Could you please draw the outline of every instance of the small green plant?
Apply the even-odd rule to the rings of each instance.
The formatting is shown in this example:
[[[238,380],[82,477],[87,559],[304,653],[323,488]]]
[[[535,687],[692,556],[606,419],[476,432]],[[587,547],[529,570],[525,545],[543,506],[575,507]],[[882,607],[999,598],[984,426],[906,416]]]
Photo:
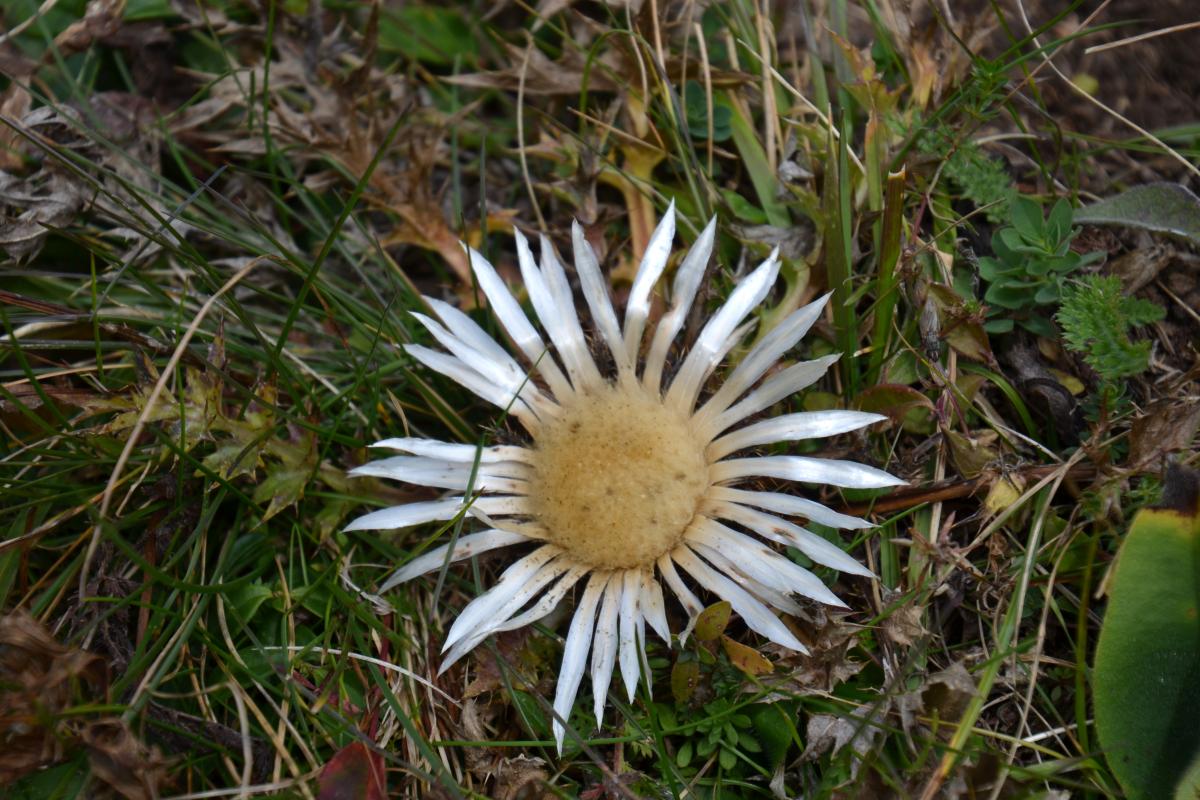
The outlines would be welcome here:
[[[1050,337],[1053,333],[1047,307],[1059,305],[1064,279],[1081,267],[1096,260],[1100,254],[1081,255],[1070,250],[1070,244],[1077,231],[1072,230],[1073,210],[1065,199],[1057,201],[1048,216],[1043,216],[1041,205],[1030,197],[1018,196],[1012,202],[1010,210],[1011,225],[998,229],[992,237],[993,256],[979,258],[980,276],[989,284],[983,298],[991,308],[984,328],[991,333],[1010,332],[1016,324],[1038,335]]]
[[[696,81],[689,81],[685,84],[684,97],[688,130],[694,139],[703,140],[709,137],[709,122],[707,100],[704,87]],[[732,134],[731,124],[732,112],[728,106],[714,104],[712,111],[712,141],[721,142],[728,140]]]
[[[702,763],[716,754],[718,762],[725,771],[733,771],[746,755],[761,753],[762,748],[753,730],[753,719],[727,697],[719,697],[703,706],[689,722],[676,721],[674,710],[664,706],[659,711],[665,727],[682,728],[680,736],[685,737],[676,750],[675,758],[678,768],[687,769],[698,759]]]
[[[943,174],[958,188],[962,195],[976,206],[983,209],[988,220],[998,224],[1008,218],[1011,203],[1016,193],[1003,161],[988,156],[974,142],[965,142],[950,152],[943,168]]]
[[[1130,328],[1160,320],[1165,310],[1149,301],[1124,295],[1120,280],[1115,277],[1092,275],[1066,285],[1062,292],[1062,305],[1055,318],[1062,329],[1064,342],[1068,349],[1082,355],[1085,362],[1107,383],[1140,373],[1148,367],[1150,341],[1132,341],[1129,336]]]

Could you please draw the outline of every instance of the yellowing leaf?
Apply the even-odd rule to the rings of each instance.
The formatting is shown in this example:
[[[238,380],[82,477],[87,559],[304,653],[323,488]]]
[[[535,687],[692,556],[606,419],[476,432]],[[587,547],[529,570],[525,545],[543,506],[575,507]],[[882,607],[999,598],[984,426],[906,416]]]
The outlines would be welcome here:
[[[720,601],[705,609],[698,617],[694,629],[694,635],[697,640],[704,641],[711,641],[722,635],[729,622],[731,614],[731,604],[727,601]]]
[[[748,675],[755,676],[769,673],[773,671],[773,663],[753,648],[739,643],[726,636],[722,636],[721,641],[726,654],[734,666]]]
[[[984,500],[984,506],[990,515],[997,514],[1014,504],[1022,494],[1024,482],[1019,476],[1004,476],[994,482]]]

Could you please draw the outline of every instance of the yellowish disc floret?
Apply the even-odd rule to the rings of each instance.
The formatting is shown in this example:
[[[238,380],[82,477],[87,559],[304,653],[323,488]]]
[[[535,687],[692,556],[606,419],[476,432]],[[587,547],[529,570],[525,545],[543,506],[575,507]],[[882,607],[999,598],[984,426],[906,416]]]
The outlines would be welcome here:
[[[560,415],[545,422],[535,434],[533,453],[534,474],[529,487],[530,510],[550,541],[564,548],[575,560],[598,570],[648,567],[680,542],[710,482],[704,445],[691,430],[687,416],[664,405],[661,398],[644,390],[640,385],[618,385],[579,394],[563,405]]]

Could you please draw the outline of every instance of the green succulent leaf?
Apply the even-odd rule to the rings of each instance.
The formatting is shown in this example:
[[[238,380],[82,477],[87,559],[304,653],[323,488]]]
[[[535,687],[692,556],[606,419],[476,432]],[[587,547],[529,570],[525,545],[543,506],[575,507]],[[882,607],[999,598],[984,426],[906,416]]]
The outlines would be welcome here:
[[[1096,727],[1105,756],[1130,800],[1178,797],[1182,781],[1194,791],[1196,779],[1195,763],[1200,750],[1200,668],[1200,514],[1196,508],[1200,475],[1177,468],[1169,474],[1164,495],[1180,498],[1173,508],[1143,510],[1136,516],[1118,556],[1096,654],[1093,675]]]

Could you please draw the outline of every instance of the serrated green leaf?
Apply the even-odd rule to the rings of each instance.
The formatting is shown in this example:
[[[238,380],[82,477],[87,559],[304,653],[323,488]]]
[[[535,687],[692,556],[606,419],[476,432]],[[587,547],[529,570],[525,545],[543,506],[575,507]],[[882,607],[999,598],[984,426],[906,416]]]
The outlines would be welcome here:
[[[255,489],[252,499],[258,504],[269,503],[263,514],[263,520],[268,519],[297,502],[303,495],[312,470],[306,467],[297,469],[279,466],[268,472],[267,476]]]
[[[1087,276],[1063,289],[1062,305],[1056,317],[1063,330],[1064,343],[1068,349],[1082,354],[1086,362],[1105,380],[1112,381],[1140,373],[1149,366],[1150,342],[1132,342],[1128,334],[1130,326],[1153,321],[1162,317],[1163,310],[1151,302],[1126,296],[1118,278],[1105,276]]]

